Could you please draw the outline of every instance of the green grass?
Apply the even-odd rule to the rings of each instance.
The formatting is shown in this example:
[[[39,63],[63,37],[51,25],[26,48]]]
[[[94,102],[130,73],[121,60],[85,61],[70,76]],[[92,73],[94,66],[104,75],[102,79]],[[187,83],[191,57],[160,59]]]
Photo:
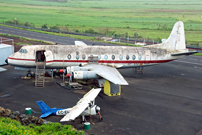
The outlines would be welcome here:
[[[202,56],[202,53],[194,53],[196,54],[192,54],[198,56]]]
[[[192,0],[194,1],[186,0],[166,0],[145,0],[141,1],[129,0],[126,1],[122,0],[77,0],[63,0],[63,2],[58,2],[59,0],[52,1],[42,0],[0,0],[0,22],[5,22],[14,19],[15,17],[20,21],[24,23],[26,22],[33,23],[36,27],[40,27],[45,24],[49,27],[57,25],[62,27],[66,26],[69,30],[83,32],[90,28],[99,33],[104,33],[106,27],[117,34],[123,35],[123,34],[128,32],[129,36],[134,36],[134,33],[138,33],[140,35],[145,38],[156,39],[167,38],[169,35],[175,22],[180,20],[184,22],[185,26],[186,36],[186,40],[190,42],[196,41],[198,42],[202,42],[200,35],[202,34],[202,11],[201,9],[202,5],[202,1],[198,0]]]
[[[78,131],[74,129],[71,125],[62,125],[59,123],[52,123],[44,124],[41,126],[36,126],[32,124],[27,126],[22,126],[20,122],[15,120],[13,120],[9,118],[0,117],[0,134],[3,135],[84,135],[84,131]]]

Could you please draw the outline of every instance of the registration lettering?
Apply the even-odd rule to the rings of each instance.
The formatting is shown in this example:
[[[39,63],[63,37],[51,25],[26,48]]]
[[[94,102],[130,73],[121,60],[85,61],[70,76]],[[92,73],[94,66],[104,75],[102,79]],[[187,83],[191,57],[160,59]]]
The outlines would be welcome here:
[[[57,115],[65,115],[69,112],[66,110],[59,110],[58,112],[57,110]]]

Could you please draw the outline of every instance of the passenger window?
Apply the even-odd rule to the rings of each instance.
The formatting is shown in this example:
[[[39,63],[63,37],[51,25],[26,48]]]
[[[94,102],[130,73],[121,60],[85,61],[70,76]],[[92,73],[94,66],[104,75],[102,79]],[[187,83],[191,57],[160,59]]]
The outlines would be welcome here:
[[[122,60],[123,58],[122,54],[121,56],[120,54],[119,59]]]
[[[104,59],[107,60],[108,58],[107,54],[106,56],[105,54]]]
[[[135,60],[136,58],[135,54],[134,56],[133,54],[132,59]]]
[[[98,60],[102,59],[101,58],[101,55],[98,55]]]
[[[85,54],[83,54],[82,57],[83,60],[87,59],[86,58]]]
[[[138,59],[141,60],[142,58],[141,54],[140,56],[139,54]]]
[[[79,59],[79,55],[76,55],[76,59],[78,60]]]
[[[112,60],[116,59],[115,58],[115,55],[112,55]]]
[[[67,57],[70,61],[71,58],[71,55],[69,53]]]
[[[126,59],[129,60],[129,55],[126,55]]]

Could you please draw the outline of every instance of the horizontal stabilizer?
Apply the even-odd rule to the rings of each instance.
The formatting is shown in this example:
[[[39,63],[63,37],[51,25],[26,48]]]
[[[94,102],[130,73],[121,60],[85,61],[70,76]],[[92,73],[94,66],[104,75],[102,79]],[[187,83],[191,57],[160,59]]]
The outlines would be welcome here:
[[[75,41],[75,45],[80,46],[87,46],[87,44],[86,44],[82,41]]]
[[[191,51],[189,52],[176,53],[171,54],[171,56],[176,56],[187,55],[191,55],[198,52],[194,51]]]
[[[48,116],[52,114],[52,112],[48,112],[43,114],[38,118],[43,118]]]
[[[0,72],[6,71],[8,69],[2,68],[0,66]]]

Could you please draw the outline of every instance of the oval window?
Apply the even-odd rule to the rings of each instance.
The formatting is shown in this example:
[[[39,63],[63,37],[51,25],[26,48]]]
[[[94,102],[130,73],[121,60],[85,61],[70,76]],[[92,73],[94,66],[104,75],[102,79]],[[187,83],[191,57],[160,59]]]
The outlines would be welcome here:
[[[121,56],[120,54],[119,59],[122,60],[123,58],[122,54]]]
[[[71,55],[69,53],[67,57],[70,61],[71,58]]]
[[[104,59],[107,60],[108,58],[107,54],[106,56],[105,54]]]
[[[79,59],[79,55],[76,55],[76,59],[78,60]]]
[[[141,60],[142,58],[141,54],[140,56],[139,54],[138,59]]]
[[[133,54],[132,59],[135,60],[136,58],[135,54],[134,56]]]
[[[129,60],[129,55],[126,55],[126,59]]]
[[[86,58],[85,54],[83,54],[82,57],[83,60],[87,59]]]
[[[112,55],[112,60],[116,59],[115,58],[115,55]]]

